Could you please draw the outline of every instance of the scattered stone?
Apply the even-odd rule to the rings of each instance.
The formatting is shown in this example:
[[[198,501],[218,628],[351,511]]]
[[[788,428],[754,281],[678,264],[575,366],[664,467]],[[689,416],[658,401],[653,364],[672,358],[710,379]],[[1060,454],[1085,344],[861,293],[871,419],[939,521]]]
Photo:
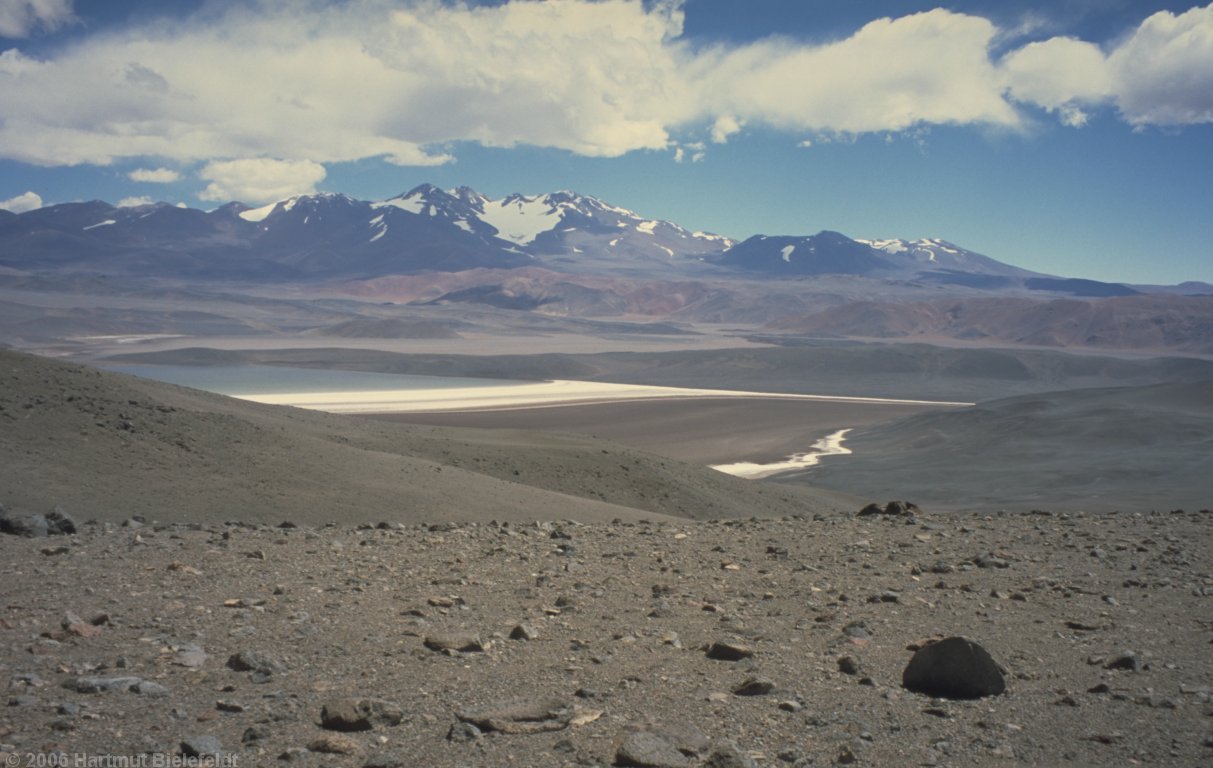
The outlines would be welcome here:
[[[509,639],[518,640],[529,641],[537,639],[539,635],[538,631],[533,625],[523,622],[514,626],[509,635]]]
[[[755,652],[751,646],[740,643],[728,641],[716,641],[709,646],[706,652],[707,657],[714,660],[731,661],[738,661],[753,657]]]
[[[868,598],[868,603],[896,603],[900,601],[900,594],[895,590],[888,589],[881,592]]]
[[[272,735],[270,728],[263,724],[258,724],[249,727],[243,732],[241,740],[243,744],[249,744],[267,739]]]
[[[362,753],[362,747],[358,742],[347,736],[340,734],[325,734],[310,741],[307,745],[308,751],[316,753],[344,755],[358,755]]]
[[[1005,691],[1005,682],[1002,672],[986,650],[973,641],[960,637],[951,637],[923,647],[916,652],[903,672],[903,687],[915,692],[952,699],[971,699],[1000,694]]]
[[[27,538],[45,538],[52,535],[70,535],[77,533],[77,526],[74,520],[59,507],[44,515],[39,513],[21,513],[10,511],[0,505],[0,533],[4,533]]]
[[[412,761],[406,762],[404,758],[395,752],[384,752],[370,756],[363,765],[362,768],[403,768],[407,765],[412,764]]]
[[[174,655],[173,664],[191,669],[198,669],[204,666],[209,657],[207,653],[198,645],[192,643],[188,643],[179,647]]]
[[[70,689],[80,693],[106,693],[118,691],[130,691],[137,685],[143,682],[142,678],[130,676],[111,677],[85,676],[70,680],[64,685]]]
[[[860,669],[858,662],[853,656],[844,656],[838,659],[838,667],[841,672],[848,675],[855,675],[859,673]]]
[[[1004,558],[999,557],[991,553],[984,553],[974,558],[973,561],[979,568],[990,568],[1005,569],[1010,567],[1010,562]]]
[[[224,752],[221,742],[217,737],[208,735],[191,737],[183,740],[180,745],[181,752],[185,757],[204,758],[220,758],[224,756]]]
[[[99,621],[87,622],[75,614],[69,611],[65,615],[61,623],[61,627],[70,634],[83,638],[89,638],[97,636],[101,634],[102,630],[99,625],[108,621],[108,616],[103,620]]]
[[[161,684],[145,680],[140,680],[129,689],[136,694],[147,696],[165,696],[169,694],[170,690]]]
[[[424,645],[429,649],[440,652],[460,652],[465,653],[486,651],[487,646],[476,633],[461,632],[447,634],[431,635],[424,638]]]
[[[867,643],[872,639],[872,635],[863,621],[858,621],[847,624],[843,629],[843,635],[851,642],[856,645],[863,645]]]
[[[716,748],[709,756],[702,768],[759,768],[757,763],[750,757],[740,750],[737,745],[730,742]]]
[[[458,720],[474,724],[482,730],[511,734],[528,734],[549,731],[561,730],[568,727],[573,714],[573,707],[560,699],[531,699],[521,698],[505,701],[468,707],[457,712]]]
[[[921,509],[916,504],[906,501],[890,501],[882,508],[878,504],[874,503],[869,504],[859,511],[858,515],[862,517],[886,515],[888,516],[909,517],[914,517],[921,513]]]
[[[250,679],[255,683],[267,683],[275,675],[284,674],[288,668],[280,661],[270,656],[254,650],[244,650],[230,656],[227,662],[226,666],[233,671],[250,672]]]
[[[481,737],[483,733],[477,726],[471,723],[461,721],[452,725],[448,731],[447,736],[447,740],[455,743],[465,743],[473,741]]]
[[[1113,658],[1104,665],[1104,669],[1115,670],[1140,671],[1146,667],[1137,652],[1127,650],[1122,652]]]
[[[330,730],[347,732],[364,731],[370,730],[377,725],[395,726],[403,722],[404,712],[399,706],[387,701],[376,699],[336,699],[325,703],[321,710],[321,727]]]
[[[689,758],[680,751],[672,740],[663,734],[650,731],[636,731],[627,734],[620,742],[616,751],[616,765],[638,768],[688,768],[691,764]]]
[[[732,690],[734,694],[740,696],[752,696],[765,695],[771,693],[776,687],[773,681],[760,677],[750,677]]]

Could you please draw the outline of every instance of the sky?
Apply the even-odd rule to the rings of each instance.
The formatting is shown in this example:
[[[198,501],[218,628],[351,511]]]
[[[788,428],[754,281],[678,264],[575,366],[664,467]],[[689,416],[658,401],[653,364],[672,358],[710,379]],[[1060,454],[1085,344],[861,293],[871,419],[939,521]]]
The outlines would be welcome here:
[[[493,198],[568,189],[687,227],[742,239],[754,235],[805,235],[828,229],[863,238],[938,237],[1018,266],[1054,274],[1133,283],[1213,282],[1213,6],[1161,0],[746,0],[174,0],[0,0],[0,207],[19,212],[58,203],[99,199],[126,206],[158,201],[210,209],[235,199],[254,206],[300,194],[336,192],[367,200],[385,200],[422,183],[471,187]]]

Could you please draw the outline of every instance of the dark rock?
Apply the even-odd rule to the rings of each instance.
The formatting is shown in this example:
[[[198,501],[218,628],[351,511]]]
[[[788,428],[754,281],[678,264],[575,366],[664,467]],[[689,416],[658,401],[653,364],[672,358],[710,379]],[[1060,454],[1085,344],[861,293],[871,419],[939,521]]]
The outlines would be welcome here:
[[[886,515],[888,516],[911,517],[915,516],[921,513],[921,509],[915,504],[907,501],[890,501],[883,508],[877,504],[873,503],[866,506],[857,514],[862,517]]]
[[[522,698],[468,707],[457,712],[458,720],[475,725],[485,731],[495,731],[508,734],[526,734],[560,730],[568,727],[573,713],[573,707],[560,699],[529,699]]]
[[[706,652],[707,657],[714,660],[731,661],[738,661],[752,657],[754,653],[753,647],[740,643],[727,641],[716,641],[709,646]]]
[[[845,656],[838,659],[838,667],[841,672],[848,675],[857,675],[860,669],[858,662],[853,656]]]
[[[1127,650],[1119,654],[1104,665],[1105,669],[1117,670],[1139,671],[1143,669],[1144,665],[1139,655],[1133,651]]]
[[[674,742],[663,734],[648,731],[639,731],[630,733],[622,739],[616,751],[616,765],[640,768],[688,768],[691,764],[689,758],[679,751]]]
[[[516,625],[511,631],[509,635],[509,639],[528,641],[538,639],[538,631],[533,625],[524,622]]]
[[[750,677],[733,690],[734,694],[740,696],[752,696],[765,695],[771,693],[775,688],[775,684],[768,679],[759,677]]]
[[[961,637],[951,637],[922,647],[916,652],[903,672],[903,688],[920,693],[952,699],[971,699],[1000,694],[1005,691],[1005,682],[1002,672],[986,650],[976,643]]]
[[[49,523],[45,516],[35,513],[24,514],[13,512],[0,508],[0,532],[7,534],[29,538],[46,538],[49,534]]]
[[[66,512],[60,507],[55,507],[53,511],[49,513],[45,516],[49,535],[72,535],[76,534],[78,530],[78,526],[75,520]]]
[[[403,710],[395,704],[380,699],[337,699],[325,703],[321,710],[321,727],[331,730],[349,732],[370,730],[377,725],[395,726],[400,724],[404,718]]]

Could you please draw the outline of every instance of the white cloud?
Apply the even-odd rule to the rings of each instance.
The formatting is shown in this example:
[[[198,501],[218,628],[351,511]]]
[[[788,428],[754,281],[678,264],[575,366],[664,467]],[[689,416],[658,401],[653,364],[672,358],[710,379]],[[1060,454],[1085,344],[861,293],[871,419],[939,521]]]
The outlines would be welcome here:
[[[849,38],[821,46],[805,46],[782,40],[762,42],[725,52],[713,68],[713,90],[704,96],[712,100],[718,113],[767,123],[783,129],[855,133],[903,130],[922,123],[1018,125],[1020,118],[1000,93],[998,74],[987,53],[997,29],[986,19],[938,9],[896,19],[882,19],[869,23]]]
[[[128,176],[132,181],[147,183],[172,183],[180,180],[181,174],[174,170],[162,167],[154,169],[146,169],[142,168],[131,171]]]
[[[1144,21],[1134,33],[1110,54],[1109,63],[1117,84],[1117,105],[1126,120],[1136,126],[1154,125],[1171,126],[1213,122],[1213,4],[1203,8],[1194,8],[1178,16],[1166,11],[1156,13]]]
[[[1113,92],[1114,84],[1103,53],[1096,45],[1071,38],[1058,37],[1046,41],[1029,44],[1007,55],[1000,64],[1010,95],[1018,101],[1034,104],[1047,110],[1061,112],[1064,121],[1068,113],[1071,117],[1070,122],[1076,122],[1080,104],[1094,104],[1107,100]]]
[[[534,144],[602,158],[640,150],[676,151],[695,139],[725,142],[745,126],[762,126],[820,137],[895,132],[942,124],[1020,129],[1032,109],[1050,110],[1070,125],[1080,125],[1098,108],[1115,105],[1133,126],[1213,121],[1213,7],[1151,16],[1111,51],[1069,37],[1039,40],[1002,53],[1013,36],[1029,34],[1031,29],[1001,29],[985,18],[941,9],[871,22],[848,37],[821,45],[777,37],[744,44],[695,46],[683,38],[683,13],[679,0],[511,0],[486,6],[434,0],[346,0],[339,2],[265,0],[246,4],[204,4],[204,11],[187,18],[86,38],[38,59],[11,49],[0,54],[0,157],[41,165],[107,164],[123,159],[152,157],[181,165],[267,158],[314,164],[299,186],[315,184],[317,165],[379,157],[404,166],[448,163],[460,141],[498,147]],[[228,182],[213,178],[207,194],[220,195]]]
[[[711,132],[711,138],[714,143],[722,144],[727,142],[729,137],[740,132],[744,124],[732,115],[720,115],[713,125]]]
[[[28,191],[9,199],[0,201],[0,209],[6,210],[16,213],[21,213],[37,209],[43,207],[43,200],[40,195],[32,191]]]
[[[0,37],[19,38],[28,36],[38,29],[53,30],[73,20],[74,16],[72,0],[0,0]]]
[[[150,196],[133,196],[121,199],[117,204],[117,207],[137,207],[154,204],[155,201]]]
[[[297,195],[315,193],[317,184],[325,178],[326,172],[323,166],[310,161],[291,161],[262,158],[251,158],[208,163],[198,174],[210,184],[199,195],[200,199],[211,201],[226,201],[237,200],[249,203],[269,203]]]

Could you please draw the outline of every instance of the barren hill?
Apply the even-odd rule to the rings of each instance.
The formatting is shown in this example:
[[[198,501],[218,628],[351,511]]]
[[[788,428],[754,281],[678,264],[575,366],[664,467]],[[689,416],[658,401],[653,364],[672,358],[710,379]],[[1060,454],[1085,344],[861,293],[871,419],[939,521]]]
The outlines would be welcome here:
[[[467,521],[556,519],[601,520],[672,516],[697,519],[746,517],[756,514],[801,514],[855,504],[843,495],[754,484],[707,469],[585,437],[517,431],[481,431],[409,426],[261,405],[18,353],[0,350],[0,504],[42,512],[60,503],[76,517],[118,521],[134,515],[175,522],[230,520],[297,523],[458,520]]]

